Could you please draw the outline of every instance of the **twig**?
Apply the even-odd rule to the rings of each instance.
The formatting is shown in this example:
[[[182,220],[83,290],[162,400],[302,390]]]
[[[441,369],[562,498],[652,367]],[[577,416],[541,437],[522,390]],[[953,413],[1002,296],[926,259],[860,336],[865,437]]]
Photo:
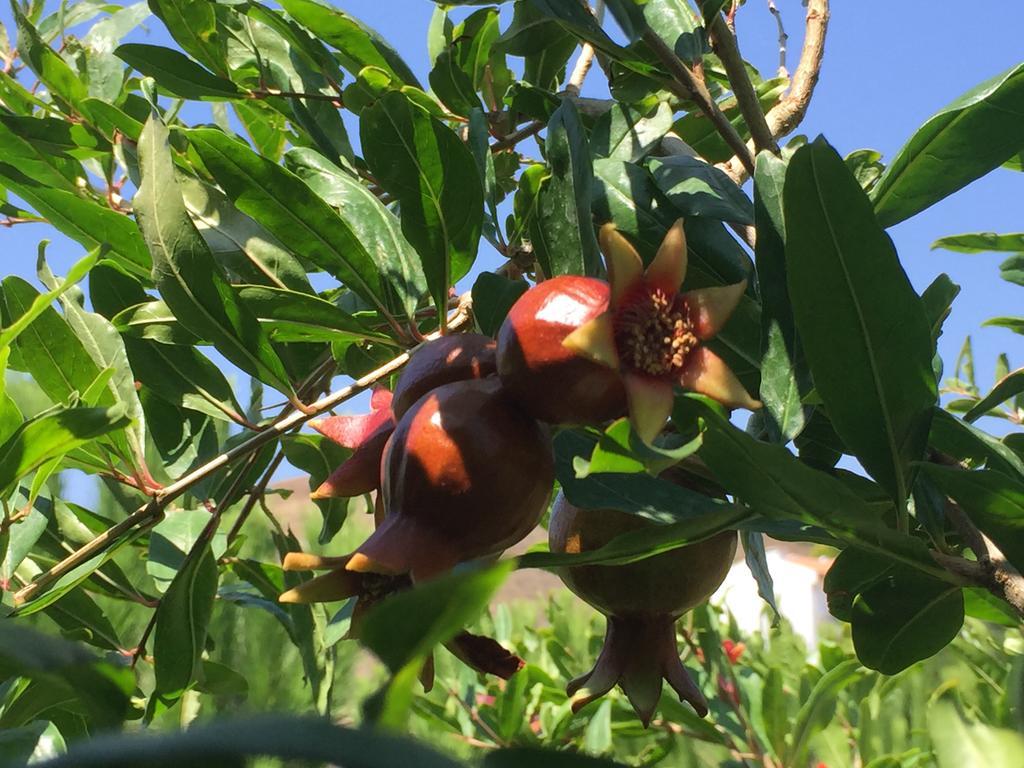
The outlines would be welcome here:
[[[779,149],[774,136],[768,126],[766,118],[740,52],[736,37],[726,24],[722,16],[717,14],[712,25],[712,38],[714,49],[723,63],[743,118],[750,131],[754,145],[755,153],[766,150],[778,155]]]
[[[261,478],[250,492],[245,504],[240,512],[238,517],[229,532],[227,538],[227,543],[229,547],[239,533],[259,499],[263,496],[270,481],[285,457],[283,452],[278,452],[269,465]]]
[[[1006,602],[1024,619],[1024,576],[1009,562],[996,544],[977,528],[963,509],[957,504],[950,502],[947,506],[947,516],[959,533],[964,542],[975,554],[977,562],[946,555],[932,556],[945,567],[970,579]]]
[[[788,70],[786,64],[788,37],[784,27],[781,13],[775,4],[774,0],[767,0],[768,7],[769,11],[775,19],[778,31],[779,63],[777,74],[780,77],[788,77]]]
[[[584,81],[593,64],[595,53],[594,47],[588,43],[584,43],[582,47],[564,91],[578,97]],[[600,24],[603,17],[604,7],[604,0],[596,0],[593,14]]]
[[[773,136],[777,139],[788,134],[798,126],[806,114],[820,73],[829,18],[829,0],[808,0],[805,35],[801,57],[793,77],[789,92],[767,113],[766,120]],[[718,166],[738,183],[742,183],[751,173],[742,161],[743,155],[738,152],[735,158]]]
[[[512,148],[521,141],[535,135],[545,128],[546,123],[540,120],[536,120],[517,130],[507,135],[490,146],[490,152],[495,153]]]
[[[752,175],[754,170],[754,160],[751,152],[738,132],[721,110],[705,86],[676,55],[672,49],[648,26],[643,33],[642,38],[668,70],[673,79],[668,85],[678,97],[694,101],[704,114],[709,118],[716,129],[733,151],[743,166]]]
[[[261,431],[159,491],[150,502],[82,547],[43,573],[32,583],[15,593],[14,606],[20,606],[40,593],[64,575],[109,548],[123,535],[138,525],[147,526],[155,524],[162,516],[166,505],[209,476],[240,459],[246,458],[267,444],[287,433],[302,426],[305,422],[334,408],[373,386],[376,382],[394,373],[407,363],[415,349],[401,354],[345,387],[279,419]],[[471,299],[468,293],[460,298],[458,308],[448,317],[448,331],[454,331],[467,324],[471,316]],[[426,336],[430,340],[440,337],[440,331]]]

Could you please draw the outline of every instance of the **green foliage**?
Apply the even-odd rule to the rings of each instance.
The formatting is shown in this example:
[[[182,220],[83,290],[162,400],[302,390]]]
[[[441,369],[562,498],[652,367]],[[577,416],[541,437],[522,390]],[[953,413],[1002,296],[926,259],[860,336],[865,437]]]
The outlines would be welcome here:
[[[50,268],[41,242],[32,281],[10,273],[0,283],[0,538],[0,763],[57,756],[49,765],[241,765],[250,759],[383,766],[735,765],[755,759],[764,766],[1011,766],[1020,760],[1024,675],[1019,634],[1024,541],[1024,372],[1000,354],[991,390],[979,387],[970,337],[944,383],[935,345],[960,288],[941,274],[918,296],[886,231],[998,167],[1021,168],[1024,70],[1018,65],[934,113],[887,165],[869,148],[840,157],[824,138],[728,163],[754,109],[773,110],[791,83],[722,62],[723,1],[608,0],[623,40],[581,3],[545,0],[439,2],[428,36],[429,68],[420,80],[398,50],[351,14],[315,0],[260,2],[160,0],[138,3],[12,1],[13,28],[0,33],[0,213],[8,224],[53,228],[81,249],[68,270]],[[604,278],[597,227],[611,222],[650,264],[667,230],[684,218],[690,290],[747,282],[737,309],[708,345],[765,405],[744,426],[708,398],[677,391],[671,422],[650,446],[623,420],[553,432],[558,487],[577,506],[614,509],[655,522],[585,553],[530,552],[419,584],[336,571],[326,578],[357,585],[358,599],[335,605],[278,602],[308,579],[284,558],[304,548],[350,553],[368,533],[363,513],[383,498],[318,498],[319,517],[283,521],[267,505],[285,461],[317,487],[353,452],[298,427],[371,387],[391,385],[410,348],[450,324],[495,336],[513,304],[535,281],[567,274]],[[680,620],[680,646],[713,708],[705,721],[667,695],[647,732],[618,691],[574,714],[564,684],[590,666],[601,645],[593,614],[560,593],[549,605],[511,606],[494,596],[512,569],[627,564],[730,530],[740,529],[750,573],[771,611],[772,630],[743,637],[730,617],[704,605]],[[829,547],[829,641],[807,650],[779,616],[764,537]],[[526,660],[506,682],[479,675],[442,648],[469,623]],[[965,254],[1002,252],[1001,277],[1024,286],[1024,240],[1020,233],[963,233],[937,237],[934,247]],[[579,99],[572,54],[584,43],[596,50],[612,99]],[[102,493],[92,506],[67,500],[66,471],[85,473]],[[141,24],[160,26],[165,45],[135,42]],[[1021,334],[1024,318],[1009,315],[985,322]],[[140,719],[158,734],[123,736]],[[387,734],[402,728],[439,749]],[[751,195],[736,181],[754,167]],[[493,249],[507,263],[483,272]]]

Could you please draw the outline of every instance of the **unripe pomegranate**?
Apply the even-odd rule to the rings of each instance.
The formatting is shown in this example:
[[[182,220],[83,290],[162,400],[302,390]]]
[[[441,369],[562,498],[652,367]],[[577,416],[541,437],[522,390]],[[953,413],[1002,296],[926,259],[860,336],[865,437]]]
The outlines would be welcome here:
[[[467,333],[441,337],[425,343],[415,351],[399,378],[393,394],[381,388],[374,392],[371,414],[335,416],[310,422],[313,428],[344,446],[353,449],[353,454],[330,475],[313,493],[313,498],[351,497],[371,492],[379,487],[381,461],[385,447],[398,419],[423,395],[440,385],[456,381],[484,378],[496,372],[495,342],[486,335]]]
[[[549,435],[536,421],[515,406],[496,378],[444,384],[417,400],[398,423],[385,452],[382,467],[382,491],[386,516],[376,531],[361,545],[346,566],[348,570],[389,574],[410,573],[415,582],[445,572],[461,562],[495,554],[519,540],[536,525],[548,502],[554,478],[554,462]]]
[[[726,578],[737,548],[736,531],[723,531],[709,539],[624,565],[585,565],[563,569],[560,575],[568,588],[607,617],[605,644],[592,671],[568,683],[574,712],[620,684],[644,725],[648,725],[659,700],[664,678],[682,699],[690,703],[701,717],[708,713],[707,702],[683,666],[677,651],[674,626],[679,617],[706,600]],[[598,549],[621,534],[657,524],[634,515],[608,509],[586,510],[574,506],[560,493],[554,502],[549,528],[549,542],[551,551],[577,553]]]
[[[595,424],[624,415],[626,411],[626,394],[618,372],[585,357],[562,344],[569,335],[608,310],[610,289],[606,282],[591,278],[572,276],[560,276],[542,282],[525,292],[511,308],[499,331],[497,359],[498,372],[505,387],[526,411],[540,420],[555,424]]]

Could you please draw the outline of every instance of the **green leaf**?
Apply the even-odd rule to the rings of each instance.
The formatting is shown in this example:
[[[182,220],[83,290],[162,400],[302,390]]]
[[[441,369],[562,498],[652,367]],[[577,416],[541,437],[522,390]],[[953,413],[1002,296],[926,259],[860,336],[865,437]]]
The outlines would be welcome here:
[[[0,121],[0,152],[2,156],[16,161],[15,165],[24,177],[34,180],[39,185],[73,193],[77,192],[78,179],[86,177],[85,171],[80,162],[65,155],[46,152],[13,131]],[[0,77],[0,85],[4,81]]]
[[[266,286],[240,285],[235,288],[243,305],[258,318],[272,340],[279,342],[297,341],[324,342],[351,340],[370,340],[385,343],[394,343],[386,334],[369,330],[352,316],[334,304],[311,294]]]
[[[334,725],[325,719],[274,714],[209,724],[198,724],[179,732],[120,735],[111,735],[75,742],[67,755],[38,763],[41,768],[135,768],[142,765],[158,768],[176,768],[186,765],[196,768],[217,768],[244,764],[242,758],[264,756],[311,763],[344,765],[348,768],[393,768],[404,765],[420,768],[465,768],[464,764],[445,756],[406,737],[391,735],[370,728],[350,729]]]
[[[129,218],[97,202],[70,191],[53,187],[29,177],[11,165],[0,163],[0,176],[5,186],[24,200],[59,231],[89,249],[105,247],[109,257],[113,258],[134,274],[142,276],[148,275],[151,261],[143,239]]]
[[[28,372],[46,396],[56,403],[68,403],[88,390],[100,374],[100,370],[58,312],[51,306],[46,306],[39,312],[36,304],[40,294],[28,283],[13,274],[3,280],[3,325],[13,329],[16,319],[30,312],[38,312],[33,322],[23,329],[15,339],[13,348],[17,354],[18,366]],[[103,405],[113,404],[109,398]]]
[[[187,329],[212,341],[222,354],[241,368],[287,394],[293,394],[286,371],[256,319],[241,306],[222,271],[218,269],[207,247],[190,219],[183,203],[167,141],[167,128],[156,119],[150,118],[139,145],[142,181],[135,203],[136,215],[154,258],[154,278],[164,300]]]
[[[660,438],[655,445],[645,445],[634,433],[627,417],[622,417],[611,424],[598,436],[598,441],[588,460],[579,455],[572,460],[576,479],[581,480],[594,474],[607,473],[619,473],[624,474],[646,472],[656,475],[696,452],[701,444],[700,436],[689,440],[677,434]]]
[[[351,456],[351,451],[342,447],[333,441],[320,435],[301,434],[289,436],[282,441],[282,449],[288,462],[309,475],[308,486],[311,491],[320,486],[335,469]],[[329,543],[342,527],[347,517],[350,498],[323,498],[314,500],[324,519],[318,539],[321,544]]]
[[[25,422],[0,447],[0,498],[6,498],[18,480],[52,459],[60,456],[103,435],[126,426],[129,422],[121,405],[108,408],[72,408],[46,413]]]
[[[210,249],[219,262],[246,282],[264,284],[306,292],[312,291],[304,266],[281,242],[250,217],[240,212],[223,193],[214,187],[194,178],[179,178],[185,205]]]
[[[128,713],[130,696],[134,688],[134,674],[127,667],[100,660],[79,646],[6,621],[0,624],[0,679],[18,675],[32,680],[65,700],[79,701],[89,719],[101,728],[119,726]]]
[[[712,23],[726,4],[727,0],[698,0],[698,6],[701,12],[705,27],[710,27]]]
[[[875,211],[882,226],[889,227],[914,215],[1003,164],[1024,146],[1024,65],[1018,65],[969,91],[927,120],[897,154],[871,193]]]
[[[110,143],[83,124],[70,123],[55,117],[30,117],[4,114],[0,116],[0,121],[5,127],[25,140],[43,154],[65,154],[76,159],[83,160],[94,157],[103,157],[111,151]]]
[[[240,97],[242,93],[235,84],[210,72],[178,51],[160,46],[131,43],[119,46],[114,52],[116,56],[145,76],[154,78],[158,86],[174,96],[186,99],[215,101],[220,100],[229,100]]]
[[[968,471],[929,464],[922,468],[944,494],[948,495],[965,510],[978,528],[991,538],[1011,562],[1019,568],[1024,568],[1024,483],[995,470]]]
[[[55,97],[76,109],[89,94],[84,83],[58,53],[49,47],[40,37],[38,32],[26,16],[19,1],[12,0],[11,5],[18,31],[17,47],[22,59],[39,79]]]
[[[997,252],[1024,253],[1024,233],[1000,234],[989,232],[981,232],[948,236],[935,240],[931,246],[931,250],[942,249],[963,253],[974,253]]]
[[[704,217],[750,225],[754,223],[754,212],[751,202],[739,187],[721,170],[700,159],[683,155],[653,158],[650,163],[653,176],[658,187],[684,216]]]
[[[185,346],[201,344],[205,341],[178,322],[177,318],[164,301],[154,299],[126,308],[114,316],[111,321],[116,329],[123,335],[156,341],[164,344]]]
[[[959,705],[953,692],[949,690],[932,702],[928,712],[928,732],[931,738],[938,768],[963,768],[976,765],[988,768],[1015,768],[1024,752],[1024,735],[1012,730],[993,727],[969,718]]]
[[[481,333],[494,337],[512,305],[529,287],[524,280],[511,280],[491,272],[481,272],[471,289],[474,309],[474,319]]]
[[[973,422],[999,405],[1024,392],[1024,368],[1020,368],[1007,374],[996,383],[991,391],[967,412],[963,415],[963,419],[968,422]]]
[[[146,565],[146,571],[152,579],[159,593],[166,593],[178,573],[186,563],[188,554],[199,539],[203,531],[210,522],[210,513],[202,509],[172,510],[150,531]],[[214,536],[210,544],[211,554],[216,559],[223,555],[226,548],[226,534],[218,531]]]
[[[412,316],[426,291],[425,277],[416,252],[402,234],[400,221],[366,186],[340,170],[321,155],[307,148],[293,148],[285,154],[285,166],[309,185],[320,197],[337,210],[369,253],[371,258],[397,293],[407,316]]]
[[[854,646],[861,663],[884,674],[896,674],[918,661],[930,657],[946,646],[959,632],[964,620],[964,605],[961,587],[923,574],[900,564],[891,569],[884,578],[863,590],[853,601],[851,619]]]
[[[641,516],[660,523],[673,523],[732,510],[734,516],[742,516],[733,505],[723,500],[715,499],[645,473],[594,473],[580,479],[575,468],[579,458],[591,458],[594,446],[592,438],[572,431],[564,431],[555,438],[556,462],[556,475],[568,500],[577,507],[614,509]],[[692,445],[685,448],[692,452]]]
[[[84,297],[80,288],[72,285],[68,291],[59,294],[65,320],[97,367],[102,371],[110,370],[111,374],[106,386],[114,403],[123,405],[127,417],[133,422],[125,432],[135,467],[144,466],[146,429],[144,413],[136,389],[136,380],[130,367],[122,339],[110,322],[101,315],[84,309]],[[41,252],[36,266],[42,281],[51,291],[61,290],[63,286],[54,276],[47,265]]]
[[[866,196],[836,152],[821,138],[797,151],[790,160],[784,193],[788,282],[796,323],[816,388],[841,439],[900,505],[908,497],[913,471],[909,465],[923,456],[937,391],[932,366],[933,347],[923,305],[903,271],[892,244],[875,219]]]
[[[792,741],[784,763],[795,766],[807,764],[807,753],[813,736],[825,728],[833,720],[837,696],[842,690],[856,681],[862,676],[858,662],[851,659],[841,663],[831,669],[817,681],[799,711],[795,720],[792,724]]]
[[[801,399],[811,390],[811,381],[793,319],[787,281],[785,251],[785,223],[783,215],[783,193],[787,163],[770,153],[761,153],[757,159],[754,181],[754,216],[757,236],[755,252],[761,297],[762,347],[760,396],[764,406],[765,421],[771,440],[786,443],[799,435],[805,427],[809,414]]]
[[[768,566],[763,534],[757,531],[743,530],[740,534],[743,546],[745,562],[758,587],[758,594],[771,609],[773,618],[772,622],[773,626],[778,626],[780,619],[780,614],[776,603],[773,578]]]
[[[42,294],[38,294],[23,313],[16,315],[12,312],[10,318],[4,317],[4,327],[0,332],[0,350],[9,346],[30,324],[50,307],[52,301],[82,280],[99,260],[100,250],[94,250],[75,263],[69,270],[61,284]]]
[[[355,77],[364,67],[371,66],[382,69],[394,79],[419,88],[419,83],[408,66],[394,49],[376,32],[350,15],[334,8],[326,6],[312,0],[282,0],[281,5],[288,14],[305,27],[317,38],[337,48],[339,61]]]
[[[953,302],[960,292],[960,286],[952,281],[946,274],[942,273],[933,280],[925,290],[921,297],[931,330],[931,336],[934,343],[942,333],[942,326],[951,311]]]
[[[545,145],[550,174],[542,184],[537,198],[537,214],[532,232],[536,257],[546,276],[569,274],[596,276],[603,271],[589,205],[593,195],[593,173],[588,142],[576,108],[570,100],[565,100],[552,116],[548,124]]]
[[[193,551],[166,591],[157,610],[153,650],[156,680],[153,698],[168,704],[178,699],[192,683],[206,642],[206,636],[216,594],[218,579],[217,567],[209,546],[205,544],[197,551]]]
[[[149,5],[153,12],[162,20],[177,43],[189,54],[204,64],[219,72],[226,72],[225,54],[220,36],[217,29],[217,22],[214,5],[205,0],[149,0]]]
[[[1000,276],[1007,281],[1019,285],[1024,286],[1024,254],[1017,254],[1010,257],[1000,264]]]
[[[760,442],[731,424],[707,403],[693,396],[677,399],[677,408],[695,409],[707,427],[699,455],[708,465],[726,490],[752,507],[753,511],[772,520],[798,520],[823,526],[835,537],[878,551],[886,552],[925,570],[937,571],[923,541],[897,532],[887,527],[877,516],[870,505],[838,478],[812,468],[794,456],[784,446]]]
[[[528,0],[536,9],[549,18],[557,20],[563,27],[592,45],[597,50],[641,73],[645,74],[651,72],[651,67],[638,58],[633,52],[616,44],[601,28],[594,16],[582,4],[566,3],[561,0]]]
[[[386,307],[385,286],[372,256],[346,219],[337,215],[314,191],[291,172],[254,152],[244,144],[215,129],[194,129],[188,132],[189,140],[211,173],[239,210],[253,218],[299,257],[307,259],[336,277],[366,301]]]
[[[599,116],[591,135],[591,148],[595,158],[609,158],[629,162],[637,162],[653,149],[672,128],[672,109],[666,102],[659,102],[656,108],[646,116],[641,112],[617,102]]]
[[[981,430],[940,408],[936,408],[929,437],[929,446],[943,453],[951,455],[976,467],[984,465],[986,469],[997,470],[1015,479],[1024,478],[1024,460],[1004,443]]]
[[[437,307],[447,307],[449,287],[468,272],[476,256],[483,220],[483,188],[472,153],[452,130],[398,92],[390,91],[361,114],[360,134],[367,165],[386,190],[392,193],[400,203],[402,231],[420,257],[430,293]]]
[[[591,716],[583,734],[583,747],[587,753],[595,755],[605,754],[612,751],[613,745],[611,726],[612,701],[606,698]]]
[[[368,611],[360,628],[359,640],[371,650],[394,672],[404,667],[410,662],[424,657],[438,644],[451,638],[477,617],[510,573],[515,563],[507,561],[495,565],[454,573],[434,579],[388,598]]]

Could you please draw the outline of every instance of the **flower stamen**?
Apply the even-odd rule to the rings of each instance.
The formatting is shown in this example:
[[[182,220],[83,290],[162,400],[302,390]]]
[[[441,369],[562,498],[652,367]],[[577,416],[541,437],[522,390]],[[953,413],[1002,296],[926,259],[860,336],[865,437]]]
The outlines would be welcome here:
[[[616,314],[615,327],[615,341],[623,366],[654,377],[666,377],[678,372],[683,368],[687,355],[699,344],[690,316],[689,309],[681,296],[671,296],[662,289],[646,287],[641,293],[624,301]]]

